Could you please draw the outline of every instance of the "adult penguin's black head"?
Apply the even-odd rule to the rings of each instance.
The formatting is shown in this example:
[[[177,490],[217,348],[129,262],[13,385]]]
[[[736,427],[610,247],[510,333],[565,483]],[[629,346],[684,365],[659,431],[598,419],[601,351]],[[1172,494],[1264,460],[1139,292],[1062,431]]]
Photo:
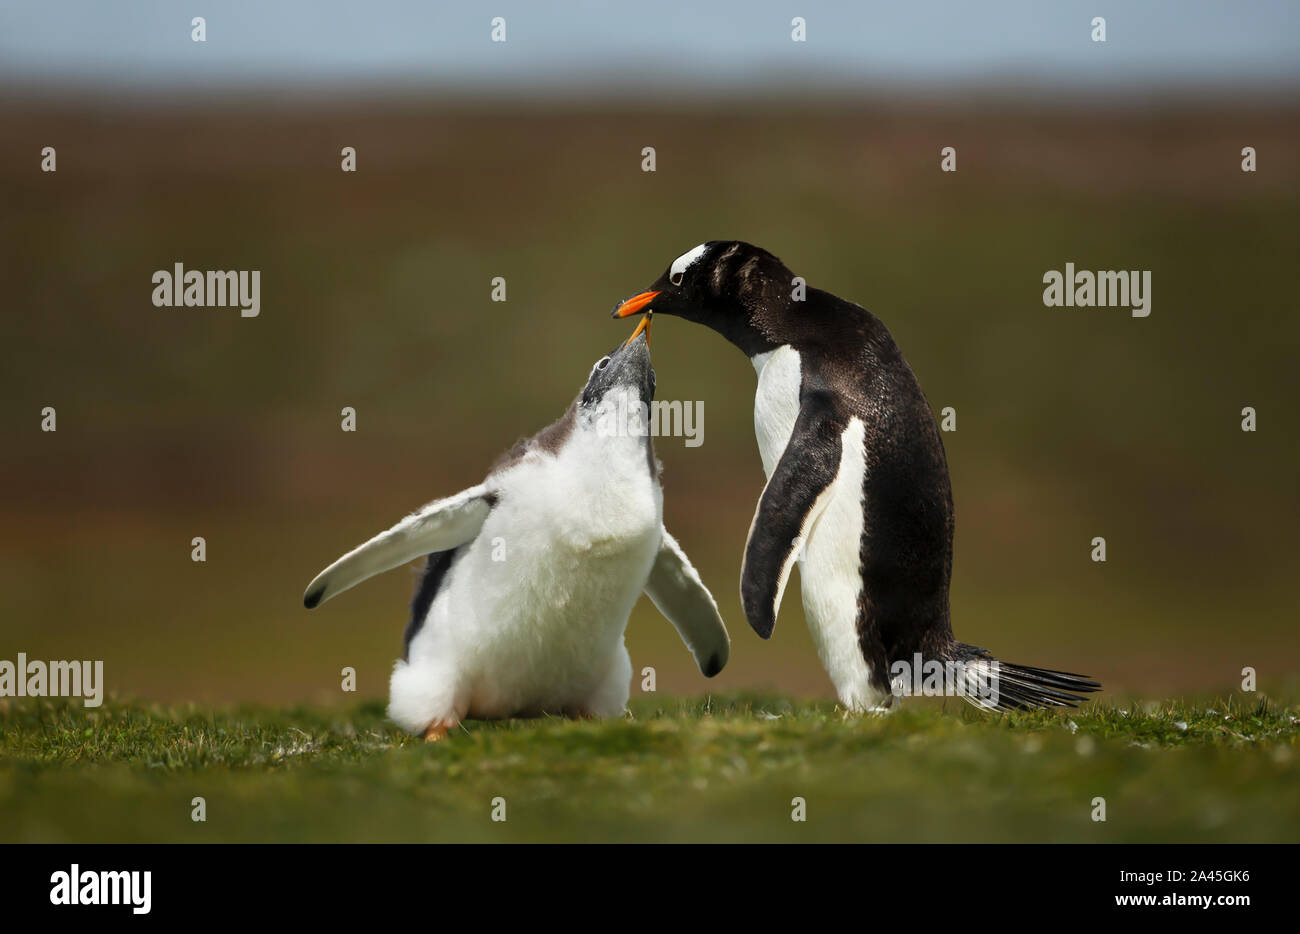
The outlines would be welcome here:
[[[673,315],[711,327],[750,356],[770,350],[786,342],[785,333],[790,323],[794,276],[777,257],[759,247],[740,241],[708,241],[677,257],[650,287],[615,306],[612,317],[623,317],[649,310],[658,314]]]

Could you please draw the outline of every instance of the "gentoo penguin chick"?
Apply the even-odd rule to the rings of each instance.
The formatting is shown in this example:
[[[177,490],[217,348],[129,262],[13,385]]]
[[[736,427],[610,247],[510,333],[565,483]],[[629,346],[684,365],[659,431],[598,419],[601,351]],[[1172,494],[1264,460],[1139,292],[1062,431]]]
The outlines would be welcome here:
[[[623,637],[630,612],[643,590],[676,628],[706,678],[718,674],[729,658],[729,637],[714,600],[684,552],[662,524],[662,490],[643,407],[652,399],[656,382],[648,350],[648,320],[643,320],[631,339],[594,364],[585,387],[560,420],[502,455],[481,484],[429,504],[333,563],[309,584],[303,602],[310,609],[372,576],[428,555],[404,637],[404,652],[391,675],[389,716],[405,729],[437,740],[464,720],[556,715],[610,717],[621,715],[628,699],[632,669]]]
[[[948,468],[936,421],[917,380],[884,324],[862,307],[801,283],[772,253],[740,241],[710,241],[678,257],[651,287],[614,307],[615,318],[645,311],[678,316],[712,328],[744,352],[758,372],[754,425],[767,482],[754,515],[744,553],[740,595],[746,617],[760,637],[770,637],[793,563],[800,565],[805,614],[820,657],[844,705],[854,711],[887,709],[896,694],[909,693],[927,675],[943,671],[943,693],[961,693],[979,707],[1009,709],[1073,706],[1101,685],[1080,675],[999,662],[986,650],[954,640],[950,619],[949,592],[954,524]]]

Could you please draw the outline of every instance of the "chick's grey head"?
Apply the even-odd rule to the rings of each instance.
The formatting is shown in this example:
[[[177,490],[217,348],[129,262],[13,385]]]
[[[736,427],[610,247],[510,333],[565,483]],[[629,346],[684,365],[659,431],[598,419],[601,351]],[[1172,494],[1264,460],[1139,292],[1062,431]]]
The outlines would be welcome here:
[[[641,403],[647,405],[653,400],[655,389],[655,375],[651,362],[649,347],[649,331],[650,315],[645,315],[632,337],[595,363],[579,400],[580,408],[593,411],[604,401],[615,396],[625,396],[629,404]]]

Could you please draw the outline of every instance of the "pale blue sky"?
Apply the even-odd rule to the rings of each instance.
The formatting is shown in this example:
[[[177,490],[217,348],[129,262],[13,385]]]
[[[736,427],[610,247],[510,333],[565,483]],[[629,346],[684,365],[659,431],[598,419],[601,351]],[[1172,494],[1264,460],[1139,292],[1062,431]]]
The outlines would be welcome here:
[[[1153,85],[1220,86],[1275,84],[1294,88],[1300,76],[1300,2],[1296,0],[1086,0],[959,0],[880,3],[785,0],[602,3],[579,0],[516,2],[371,0],[0,0],[0,76],[25,84],[72,83],[116,93],[125,87],[156,94],[190,86],[404,84],[444,92],[534,93],[557,89],[602,93],[635,90],[721,93],[792,81],[855,88],[898,82],[960,87],[982,82],[1058,91],[1131,90]],[[508,20],[508,43],[489,42],[490,19],[498,14]],[[1105,15],[1109,40],[1103,45],[1090,41],[1090,20]],[[207,43],[190,41],[190,18],[199,14],[207,19]],[[790,20],[797,15],[807,19],[808,42],[790,42]]]

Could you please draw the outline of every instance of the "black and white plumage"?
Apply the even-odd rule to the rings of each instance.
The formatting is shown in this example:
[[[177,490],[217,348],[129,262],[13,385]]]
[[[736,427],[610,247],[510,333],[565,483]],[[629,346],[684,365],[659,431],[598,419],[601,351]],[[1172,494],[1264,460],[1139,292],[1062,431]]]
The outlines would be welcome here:
[[[756,368],[755,430],[767,480],[746,543],[741,583],[742,606],[751,625],[763,639],[771,635],[790,571],[799,562],[805,613],[821,659],[843,703],[851,710],[887,709],[895,694],[891,671],[916,659],[949,666],[958,682],[994,676],[994,699],[977,705],[1002,709],[1072,706],[1101,685],[1083,676],[998,662],[984,650],[954,640],[948,603],[954,521],[948,470],[936,421],[916,378],[883,323],[860,306],[803,284],[771,253],[740,241],[709,241],[678,257],[651,287],[614,307],[615,318],[646,311],[682,317],[709,327],[746,353]]]
[[[715,602],[686,555],[662,525],[662,491],[649,433],[634,423],[619,431],[615,420],[651,401],[655,389],[646,331],[640,327],[633,338],[596,363],[583,390],[559,421],[505,453],[481,484],[424,507],[331,564],[308,585],[303,601],[309,609],[374,575],[428,554],[405,636],[405,650],[391,677],[389,716],[402,727],[434,740],[466,718],[490,719],[551,714],[609,717],[623,713],[633,672],[623,638],[629,614],[643,591],[675,626],[705,676],[714,676],[729,660],[729,639]]]

